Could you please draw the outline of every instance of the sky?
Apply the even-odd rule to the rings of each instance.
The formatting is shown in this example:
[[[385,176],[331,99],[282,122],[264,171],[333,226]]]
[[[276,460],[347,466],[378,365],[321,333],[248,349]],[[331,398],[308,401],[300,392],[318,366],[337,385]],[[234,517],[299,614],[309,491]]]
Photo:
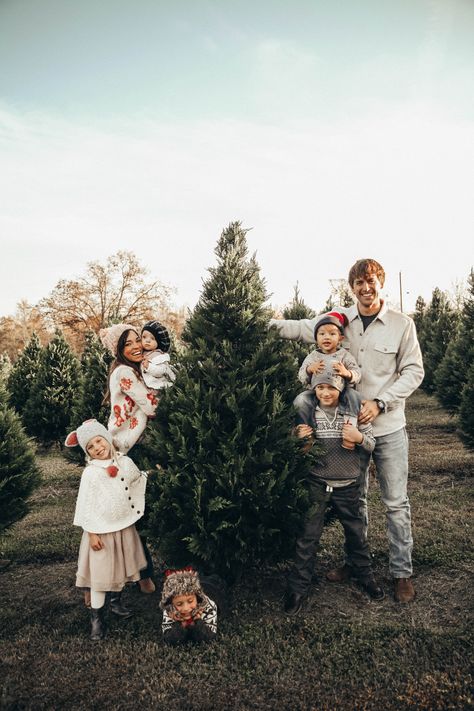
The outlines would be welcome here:
[[[428,301],[435,286],[448,291],[465,281],[474,262],[473,235],[474,153],[474,6],[472,0],[216,0],[100,0],[0,0],[0,316],[13,314],[20,299],[33,304],[50,293],[59,280],[80,277],[89,261],[103,261],[119,250],[131,250],[149,270],[149,276],[175,288],[174,304],[193,308],[215,259],[214,250],[222,229],[237,219],[248,230],[249,251],[256,254],[272,305],[283,306],[291,300],[296,282],[306,304],[320,310],[330,293],[330,280],[345,278],[352,263],[367,256],[381,261],[387,274],[384,296],[393,304],[399,303],[400,273],[404,311],[413,310],[418,294]]]

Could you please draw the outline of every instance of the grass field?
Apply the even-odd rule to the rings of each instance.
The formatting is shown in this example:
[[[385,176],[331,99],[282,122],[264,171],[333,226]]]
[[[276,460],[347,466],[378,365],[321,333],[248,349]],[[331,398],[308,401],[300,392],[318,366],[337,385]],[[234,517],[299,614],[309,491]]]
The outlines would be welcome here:
[[[452,420],[428,396],[417,392],[408,403],[411,462],[410,495],[413,513],[415,582],[418,595],[414,603],[406,606],[397,605],[392,598],[388,568],[385,521],[376,482],[372,482],[370,504],[370,540],[377,575],[388,593],[384,602],[372,602],[352,584],[332,585],[324,580],[324,571],[341,561],[342,537],[339,525],[331,525],[323,535],[319,566],[319,580],[300,616],[290,619],[281,612],[285,568],[250,572],[232,592],[229,613],[221,622],[218,640],[207,646],[177,650],[165,647],[160,634],[159,593],[144,597],[133,587],[124,593],[137,614],[127,621],[110,620],[107,640],[98,644],[90,643],[88,614],[74,585],[76,559],[80,534],[71,524],[80,471],[56,453],[39,456],[45,482],[35,498],[33,511],[0,541],[0,558],[12,561],[0,571],[0,624],[2,641],[0,657],[1,709],[69,709],[258,710],[314,710],[465,709],[473,707],[472,680],[472,478],[474,458],[458,441]]]

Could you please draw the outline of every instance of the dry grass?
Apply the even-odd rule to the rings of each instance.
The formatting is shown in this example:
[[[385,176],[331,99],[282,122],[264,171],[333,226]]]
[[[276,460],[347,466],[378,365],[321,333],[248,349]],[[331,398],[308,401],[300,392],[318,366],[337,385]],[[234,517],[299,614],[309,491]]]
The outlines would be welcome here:
[[[107,641],[96,646],[88,640],[88,616],[73,585],[79,533],[70,525],[80,471],[57,454],[40,456],[45,479],[32,511],[1,544],[0,556],[14,559],[0,574],[2,644],[0,709],[12,711],[19,709],[162,709],[169,711],[239,710],[271,711],[275,709],[296,711],[408,709],[462,709],[472,707],[470,658],[472,618],[471,484],[468,476],[472,471],[474,455],[464,450],[457,439],[452,421],[427,397],[418,393],[410,402],[412,476],[410,487],[414,524],[417,601],[407,607],[396,604],[389,593],[382,603],[373,603],[352,584],[330,585],[323,573],[342,558],[342,536],[339,526],[331,525],[324,533],[318,570],[319,581],[299,618],[287,618],[280,612],[285,568],[250,572],[233,591],[229,614],[222,622],[218,641],[204,648],[166,649],[160,636],[159,593],[143,597],[134,587],[125,592],[137,615],[126,622],[111,620]],[[371,543],[377,574],[390,594],[384,514],[376,482],[371,489]]]

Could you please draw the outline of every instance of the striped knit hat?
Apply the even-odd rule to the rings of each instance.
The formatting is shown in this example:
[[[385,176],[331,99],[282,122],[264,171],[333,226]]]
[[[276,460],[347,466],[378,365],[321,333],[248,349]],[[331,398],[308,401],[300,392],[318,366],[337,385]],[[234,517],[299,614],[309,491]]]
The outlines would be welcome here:
[[[153,336],[157,342],[158,349],[166,353],[169,351],[171,343],[170,337],[167,329],[160,322],[155,320],[156,321],[150,321],[144,324],[141,331],[142,335],[144,330],[149,331]]]

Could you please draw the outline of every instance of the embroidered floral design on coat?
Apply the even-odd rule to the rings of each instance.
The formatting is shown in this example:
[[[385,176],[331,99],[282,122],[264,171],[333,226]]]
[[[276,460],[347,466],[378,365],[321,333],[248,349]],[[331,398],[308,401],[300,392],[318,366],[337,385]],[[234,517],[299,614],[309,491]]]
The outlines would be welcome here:
[[[121,409],[119,405],[114,405],[113,410],[116,419],[115,420],[115,425],[116,427],[120,427],[125,421],[121,414]]]
[[[122,377],[120,381],[120,385],[121,389],[125,391],[129,390],[132,386],[132,380],[129,378]]]

